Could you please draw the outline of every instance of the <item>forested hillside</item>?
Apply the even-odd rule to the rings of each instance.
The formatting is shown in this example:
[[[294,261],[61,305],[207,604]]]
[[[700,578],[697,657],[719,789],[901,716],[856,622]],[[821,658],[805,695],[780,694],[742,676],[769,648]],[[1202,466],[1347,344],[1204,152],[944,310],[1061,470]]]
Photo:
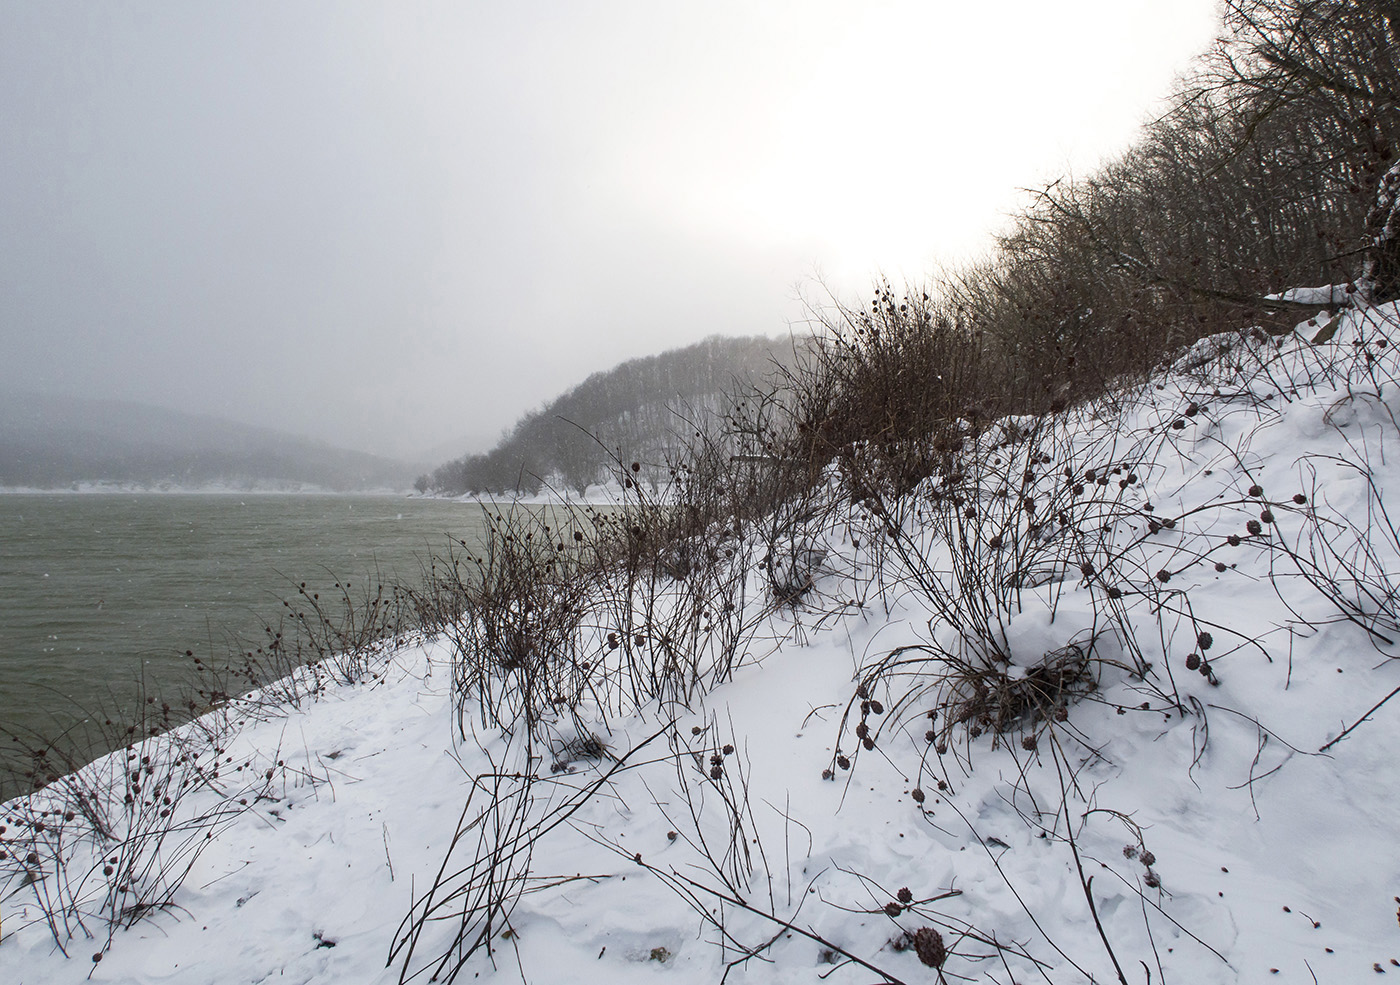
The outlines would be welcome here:
[[[658,480],[681,455],[698,430],[712,430],[728,409],[725,395],[739,399],[795,364],[793,343],[761,337],[733,338],[712,336],[694,345],[622,363],[615,368],[592,375],[539,410],[526,414],[492,451],[458,458],[417,479],[417,489],[450,495],[471,494],[537,493],[544,485],[583,492],[589,484],[606,480],[618,462],[638,462],[643,480]]]

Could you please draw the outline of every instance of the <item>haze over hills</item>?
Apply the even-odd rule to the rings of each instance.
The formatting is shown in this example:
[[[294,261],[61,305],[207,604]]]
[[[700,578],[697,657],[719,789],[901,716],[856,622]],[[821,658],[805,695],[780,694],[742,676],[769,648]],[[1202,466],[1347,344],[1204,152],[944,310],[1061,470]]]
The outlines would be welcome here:
[[[433,468],[446,461],[465,455],[488,451],[510,432],[478,430],[472,431],[465,430],[451,439],[435,443],[430,447],[416,450],[409,458],[415,463],[419,472]]]
[[[408,463],[340,448],[281,431],[134,402],[90,399],[20,391],[0,393],[0,488],[50,490],[110,487],[161,490],[334,491],[407,490],[422,461]],[[791,344],[763,337],[729,338],[715,336],[694,345],[628,361],[592,375],[536,411],[528,413],[486,453],[469,453],[491,443],[479,435],[463,437],[469,452],[418,478],[417,488],[450,495],[471,492],[536,492],[546,481],[579,490],[604,479],[617,453],[641,459],[655,472],[678,445],[677,431],[692,415],[708,419],[723,411],[724,395],[749,388],[795,358]],[[439,449],[437,461],[451,452]]]
[[[407,490],[414,469],[409,465],[361,452],[347,450],[275,430],[131,402],[13,392],[0,394],[0,487],[51,490],[109,486],[159,490],[226,488],[252,490],[357,492],[375,490]]]

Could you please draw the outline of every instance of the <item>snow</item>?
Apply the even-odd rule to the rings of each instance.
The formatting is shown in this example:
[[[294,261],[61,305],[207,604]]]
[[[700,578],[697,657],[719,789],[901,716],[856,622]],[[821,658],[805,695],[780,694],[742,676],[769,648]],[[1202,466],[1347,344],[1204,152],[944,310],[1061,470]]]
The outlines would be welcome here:
[[[1266,300],[1292,302],[1306,305],[1337,306],[1348,304],[1355,298],[1356,286],[1351,284],[1338,284],[1313,287],[1292,288],[1277,294],[1266,295]]]
[[[446,497],[464,503],[507,501],[517,505],[546,506],[566,505],[579,507],[588,506],[612,508],[637,503],[638,495],[634,487],[627,487],[614,477],[606,482],[590,484],[582,494],[561,481],[549,483],[534,493],[515,491],[504,497],[468,493]],[[640,492],[645,502],[654,504],[669,502],[672,494],[669,484],[657,484],[654,488],[650,482],[644,482]]]
[[[1400,685],[1400,544],[1384,499],[1400,480],[1395,411],[1400,316],[1394,306],[1346,311],[1329,343],[1230,336],[1204,340],[1163,376],[1047,421],[1006,421],[973,438],[969,474],[1034,470],[1045,526],[1034,533],[1019,500],[980,485],[971,526],[933,518],[936,477],[895,505],[829,501],[793,539],[792,564],[807,559],[813,587],[794,605],[766,594],[761,538],[741,535],[743,644],[731,680],[680,704],[603,702],[550,722],[539,746],[453,708],[453,636],[407,638],[371,656],[357,684],[313,677],[296,706],[255,699],[87,767],[115,783],[144,757],[176,779],[193,778],[173,817],[207,821],[166,841],[202,848],[168,902],[109,935],[103,858],[155,857],[153,848],[70,837],[59,849],[82,922],[53,930],[43,914],[64,884],[48,859],[28,885],[12,858],[0,880],[0,981],[22,985],[70,982],[390,982],[427,980],[452,945],[471,894],[504,885],[490,943],[465,959],[459,980],[606,983],[800,982],[934,981],[938,977],[899,938],[933,926],[947,943],[946,980],[1081,982],[1144,982],[1350,982],[1400,970],[1397,749],[1400,745],[1400,699],[1366,713]],[[1059,715],[973,739],[948,709],[976,696],[944,673],[950,660],[999,675],[1008,695],[1091,657],[1097,680]],[[0,847],[26,847],[64,784],[4,806]],[[963,537],[990,591],[974,605],[949,573]],[[611,670],[602,624],[584,629],[580,645]],[[212,779],[200,735],[218,735],[220,778]],[[496,851],[492,880],[472,880],[484,846]],[[1038,573],[1018,585],[999,579],[1027,559]],[[879,529],[882,509],[896,520],[906,546]],[[429,914],[408,957],[408,917]],[[177,758],[203,748],[202,773]],[[855,722],[867,722],[873,748],[861,748]],[[1210,676],[1187,669],[1188,657],[1205,658]],[[986,548],[991,531],[1003,531],[1007,548]]]

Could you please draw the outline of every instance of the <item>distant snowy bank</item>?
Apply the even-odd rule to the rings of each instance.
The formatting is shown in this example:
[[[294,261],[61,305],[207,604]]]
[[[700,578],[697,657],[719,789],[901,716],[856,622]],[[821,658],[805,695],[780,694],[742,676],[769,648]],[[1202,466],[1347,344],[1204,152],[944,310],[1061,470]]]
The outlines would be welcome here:
[[[53,487],[0,486],[0,495],[99,495],[118,494],[225,495],[334,495],[357,496],[410,496],[403,488],[383,488],[349,491],[337,490],[312,484],[294,483],[216,483],[189,485],[170,483],[147,484],[94,480]]]
[[[546,484],[539,492],[529,493],[516,491],[503,495],[482,494],[478,495],[468,494],[449,496],[430,493],[417,495],[421,498],[441,498],[464,503],[483,502],[497,502],[536,506],[540,505],[614,507],[636,504],[640,502],[663,505],[674,500],[673,491],[666,485],[644,484],[639,490],[626,488],[621,482],[614,481],[589,485],[583,493],[563,485]]]

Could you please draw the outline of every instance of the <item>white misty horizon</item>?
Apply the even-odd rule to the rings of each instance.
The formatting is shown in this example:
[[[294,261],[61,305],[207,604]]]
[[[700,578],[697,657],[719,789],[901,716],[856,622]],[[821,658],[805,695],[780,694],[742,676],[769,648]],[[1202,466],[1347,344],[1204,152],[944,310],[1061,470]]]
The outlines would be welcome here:
[[[412,456],[464,435],[491,436],[589,373],[718,333],[779,335],[805,318],[797,284],[818,295],[822,281],[847,298],[866,291],[879,272],[913,280],[982,251],[1024,189],[1118,152],[1215,28],[1214,0],[1172,5],[1083,0],[1051,9],[1021,0],[1001,0],[974,10],[902,0],[888,5],[604,2],[408,8],[367,0],[260,7],[150,1],[129,5],[10,4],[0,11],[0,123],[11,137],[0,146],[0,342],[0,385],[153,403],[308,435],[348,448]]]

